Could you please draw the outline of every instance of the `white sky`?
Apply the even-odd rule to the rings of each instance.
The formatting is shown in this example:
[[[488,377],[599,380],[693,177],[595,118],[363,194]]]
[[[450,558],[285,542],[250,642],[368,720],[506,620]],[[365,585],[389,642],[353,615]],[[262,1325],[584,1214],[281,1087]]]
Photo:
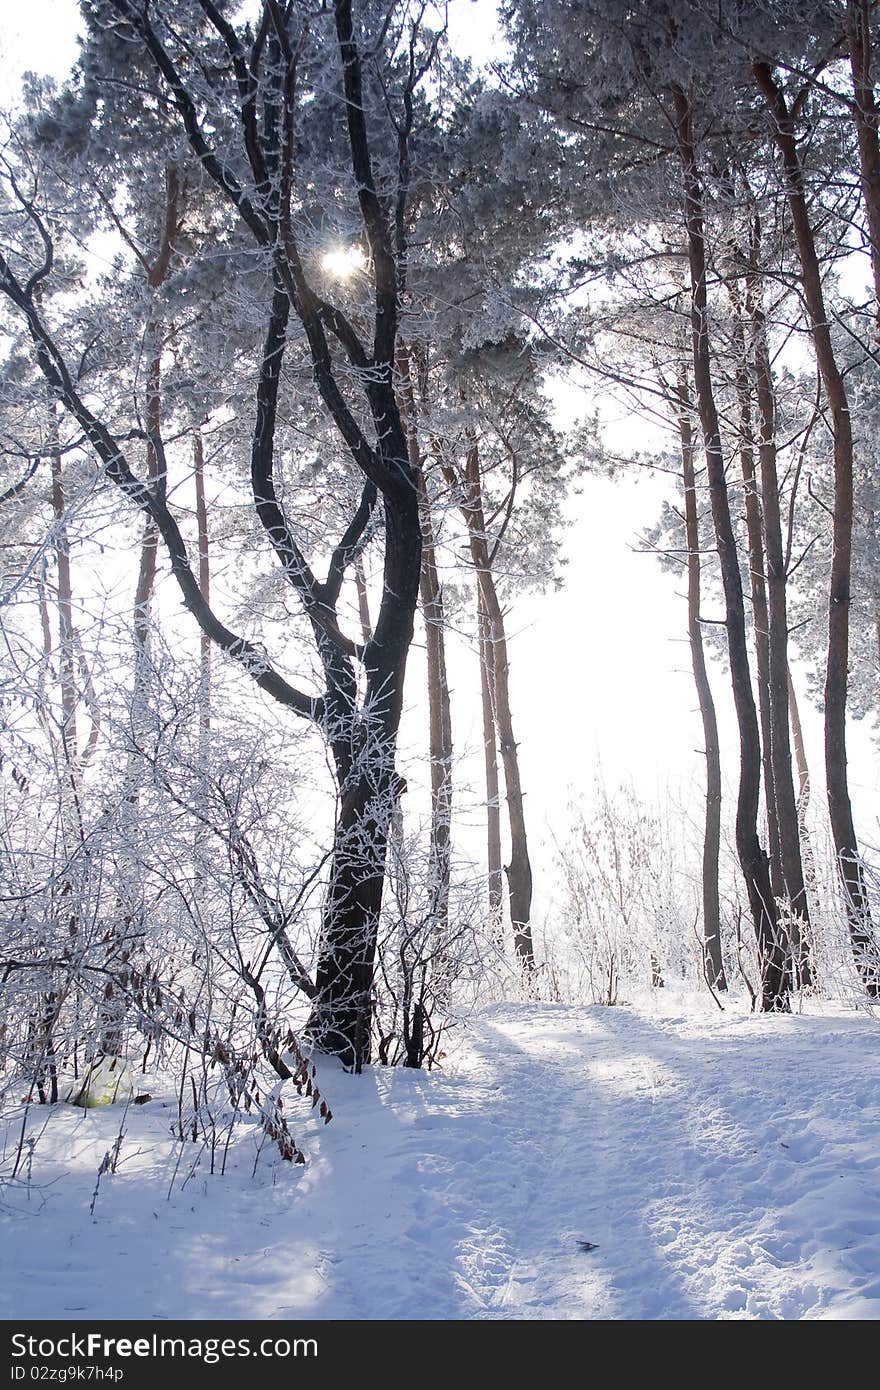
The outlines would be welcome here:
[[[638,533],[655,519],[663,489],[659,481],[644,478],[615,486],[603,480],[589,480],[575,506],[576,520],[566,537],[566,583],[561,593],[518,600],[510,615],[512,696],[536,871],[536,916],[551,908],[553,836],[565,836],[570,801],[591,801],[593,781],[600,767],[609,789],[630,778],[644,799],[666,806],[672,816],[702,817],[704,759],[686,638],[686,612],[680,584],[649,556],[635,553]],[[19,91],[20,73],[27,68],[62,78],[76,55],[77,14],[72,0],[29,0],[23,5],[6,2],[0,15],[0,97],[5,105]],[[449,654],[457,747],[472,752],[461,775],[477,789],[481,773],[479,687],[474,654],[452,635]],[[861,834],[874,845],[880,844],[880,762],[866,726],[854,726],[850,741],[850,779]],[[414,764],[427,742],[422,653],[418,636],[409,667],[402,756]],[[495,24],[492,0],[452,0],[451,13],[453,37],[474,52],[490,48]],[[727,679],[721,667],[713,664],[712,675],[722,732],[729,811],[735,794],[737,740]],[[820,717],[808,706],[803,681],[798,675],[816,803],[821,805],[822,738]],[[469,815],[459,835],[473,854],[480,855],[483,832],[477,815]],[[646,428],[632,421],[632,445],[639,448]],[[573,385],[571,411],[577,415],[586,404]],[[460,794],[460,806],[472,797]]]
[[[20,80],[22,72],[29,70],[63,79],[77,56],[76,37],[79,25],[78,9],[72,0],[7,0],[0,8],[0,102],[5,109],[20,93]]]

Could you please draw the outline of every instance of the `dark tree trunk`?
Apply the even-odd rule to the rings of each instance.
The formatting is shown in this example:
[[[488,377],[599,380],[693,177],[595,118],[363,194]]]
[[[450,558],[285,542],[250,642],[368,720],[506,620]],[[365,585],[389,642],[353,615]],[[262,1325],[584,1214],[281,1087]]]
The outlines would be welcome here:
[[[792,913],[789,928],[795,985],[811,985],[811,969],[805,934],[809,927],[809,906],[805,888],[799,823],[792,771],[792,754],[789,733],[789,692],[787,574],[781,522],[777,460],[775,397],[765,320],[757,285],[753,283],[747,295],[747,309],[751,316],[759,426],[759,458],[767,576],[768,618],[768,661],[771,755],[779,833],[780,855],[786,897]]]
[[[736,390],[739,412],[739,450],[748,543],[749,570],[755,647],[762,764],[767,822],[771,885],[777,902],[785,896],[775,777],[771,748],[771,703],[768,611],[761,506],[756,483],[750,378],[747,361],[745,337],[740,316],[741,308],[738,295],[733,295],[737,316],[735,331],[737,353]]]
[[[728,651],[740,742],[740,776],[736,815],[736,848],[745,880],[761,963],[761,1006],[766,1012],[788,1008],[788,984],[767,857],[761,847],[757,830],[761,760],[760,738],[749,669],[743,595],[735,536],[731,519],[719,425],[712,380],[709,339],[702,190],[693,143],[691,107],[680,88],[673,91],[678,146],[682,164],[692,303],[691,314],[695,392],[702,429],[712,512],[725,600]]]
[[[688,631],[693,673],[703,728],[706,763],[706,794],[702,865],[704,971],[710,987],[723,992],[727,987],[722,951],[720,920],[719,874],[721,810],[722,803],[720,747],[715,707],[706,663],[700,615],[701,593],[701,574],[699,520],[696,492],[693,437],[686,377],[682,371],[679,381],[680,408],[678,414],[685,509],[688,591]]]
[[[830,331],[813,228],[810,219],[794,123],[768,63],[754,63],[753,73],[771,116],[774,137],[784,163],[786,192],[801,267],[803,294],[817,361],[831,415],[834,457],[834,487],[827,660],[824,693],[825,721],[825,763],[830,825],[845,899],[850,936],[856,965],[869,996],[880,999],[880,951],[874,939],[869,906],[854,827],[848,781],[846,747],[846,720],[853,515],[853,440],[849,405],[844,379],[838,367]]]
[[[412,637],[421,568],[421,529],[416,481],[409,466],[407,444],[393,392],[389,386],[384,412],[378,409],[377,432],[392,462],[405,469],[391,499],[386,496],[384,594],[374,633],[364,653],[366,689],[363,711],[356,713],[350,696],[340,702],[336,727],[329,730],[339,779],[340,799],[316,979],[316,997],[306,1030],[311,1040],[359,1072],[370,1061],[373,973],[390,825],[403,785],[396,771],[395,762],[407,654]]]

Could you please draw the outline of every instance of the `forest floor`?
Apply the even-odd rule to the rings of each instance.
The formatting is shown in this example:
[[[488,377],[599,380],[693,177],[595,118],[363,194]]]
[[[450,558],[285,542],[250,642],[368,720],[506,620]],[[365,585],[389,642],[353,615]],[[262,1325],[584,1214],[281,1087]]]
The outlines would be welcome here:
[[[760,1018],[733,1000],[722,1014],[706,999],[684,999],[666,991],[637,1006],[495,1005],[480,1012],[433,1074],[376,1068],[357,1078],[323,1065],[320,1082],[335,1115],[328,1127],[292,1125],[309,1157],[304,1168],[282,1162],[255,1124],[237,1129],[223,1176],[209,1176],[207,1151],[170,1137],[177,1104],[171,1099],[85,1111],[64,1104],[36,1113],[30,1169],[0,1192],[3,1318],[732,1319],[880,1319],[880,1027],[859,1013],[815,1005],[802,1015]],[[116,1173],[97,1170],[124,1127]]]

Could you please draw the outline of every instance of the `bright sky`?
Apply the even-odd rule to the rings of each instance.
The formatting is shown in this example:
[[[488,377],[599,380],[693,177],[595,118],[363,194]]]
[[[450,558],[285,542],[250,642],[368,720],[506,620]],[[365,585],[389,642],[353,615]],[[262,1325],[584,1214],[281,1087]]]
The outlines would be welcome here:
[[[594,777],[600,768],[610,789],[629,778],[647,801],[665,804],[672,815],[700,817],[703,791],[701,736],[686,641],[686,613],[680,585],[649,556],[635,553],[638,533],[655,519],[663,489],[656,479],[617,485],[591,479],[575,505],[575,521],[566,538],[566,584],[561,593],[517,601],[510,614],[512,695],[537,872],[536,887],[547,910],[546,882],[552,878],[552,838],[565,836],[570,801],[591,801]],[[21,72],[28,68],[62,78],[76,55],[77,12],[71,0],[29,0],[26,5],[6,3],[0,18],[0,94],[5,104],[18,91]],[[480,776],[479,688],[474,654],[452,635],[449,650],[457,747],[472,750],[463,774],[477,788]],[[852,791],[862,833],[871,844],[880,845],[878,756],[865,725],[854,727],[849,748]],[[474,53],[489,48],[495,24],[492,0],[452,0],[452,35]],[[422,650],[417,645],[410,661],[402,753],[416,759],[427,743]],[[715,663],[712,674],[723,734],[729,808],[733,803],[737,744],[727,677]],[[816,802],[821,798],[822,739],[820,718],[809,706],[798,674]],[[467,817],[475,823],[460,834],[474,855],[481,852],[479,817]],[[631,425],[633,447],[641,447],[644,430],[634,421]],[[578,414],[586,404],[572,386],[571,412]]]
[[[29,70],[63,79],[77,56],[76,38],[79,26],[78,8],[71,0],[8,0],[0,9],[0,102],[5,109],[20,93],[20,80],[23,72]]]

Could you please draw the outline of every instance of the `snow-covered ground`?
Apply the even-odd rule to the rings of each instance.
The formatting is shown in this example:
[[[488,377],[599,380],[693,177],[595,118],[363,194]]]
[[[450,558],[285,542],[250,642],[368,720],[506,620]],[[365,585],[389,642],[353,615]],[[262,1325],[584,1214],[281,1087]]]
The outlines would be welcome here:
[[[792,1017],[761,1017],[664,992],[638,1008],[499,1004],[480,1013],[441,1070],[430,1074],[377,1068],[358,1078],[324,1065],[320,1080],[336,1116],[328,1127],[298,1129],[310,1158],[305,1168],[282,1163],[265,1143],[253,1173],[259,1132],[243,1126],[233,1144],[225,1176],[209,1176],[196,1147],[170,1139],[171,1107],[158,1100],[126,1112],[118,1171],[102,1175],[92,1213],[98,1166],[119,1131],[122,1106],[90,1111],[56,1106],[34,1149],[30,1177],[2,1191],[2,1315],[6,1318],[685,1319],[880,1318],[880,1027],[857,1013],[829,1009]]]

